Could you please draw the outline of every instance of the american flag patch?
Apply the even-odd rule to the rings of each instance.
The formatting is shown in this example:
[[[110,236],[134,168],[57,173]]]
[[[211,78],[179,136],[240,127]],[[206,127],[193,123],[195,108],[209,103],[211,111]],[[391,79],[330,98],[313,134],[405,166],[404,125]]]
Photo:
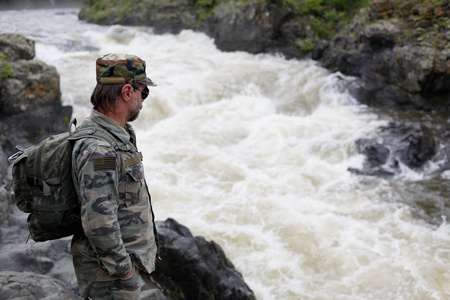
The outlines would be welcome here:
[[[116,161],[115,157],[97,157],[99,158],[94,158],[93,162],[94,166],[94,171],[114,170],[116,169]]]

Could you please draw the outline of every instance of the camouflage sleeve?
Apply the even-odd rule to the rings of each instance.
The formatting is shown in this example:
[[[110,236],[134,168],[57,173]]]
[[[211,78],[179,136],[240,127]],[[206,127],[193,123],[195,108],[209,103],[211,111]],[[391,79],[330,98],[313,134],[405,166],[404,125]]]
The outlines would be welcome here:
[[[106,142],[90,139],[90,145],[83,141],[84,145],[78,148],[80,153],[76,156],[75,169],[80,200],[81,214],[82,223],[84,232],[96,254],[102,268],[107,271],[110,275],[119,277],[127,274],[132,268],[132,261],[125,248],[123,242],[117,214],[119,202],[119,196],[118,185],[120,173],[119,154]]]

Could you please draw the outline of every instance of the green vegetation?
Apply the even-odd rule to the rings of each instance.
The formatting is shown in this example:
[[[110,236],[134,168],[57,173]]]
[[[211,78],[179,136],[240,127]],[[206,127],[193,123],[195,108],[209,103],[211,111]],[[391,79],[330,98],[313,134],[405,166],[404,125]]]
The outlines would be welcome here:
[[[110,19],[111,16],[117,16],[119,20],[123,19],[125,13],[129,11],[133,0],[99,0],[97,1],[93,1],[91,5],[86,9],[86,15],[90,17],[94,23],[104,23],[104,21]],[[119,6],[120,10],[116,10]]]
[[[298,20],[304,20],[305,26],[311,26],[311,32],[309,32],[307,37],[315,39],[329,39],[344,25],[350,23],[356,13],[362,8],[368,7],[371,1],[372,0],[283,0],[293,7],[295,13],[299,16]]]
[[[11,68],[11,67],[7,59],[6,55],[2,55],[4,54],[0,55],[0,60],[3,64],[3,68],[0,71],[0,79],[10,78],[14,78],[15,77],[13,73],[12,75]]]
[[[303,44],[302,42],[301,50],[305,52],[312,51],[314,48],[313,43],[309,40],[304,40]]]
[[[294,16],[290,22],[294,24],[300,30],[300,36],[295,37],[297,41],[302,41],[296,43],[302,51],[312,51],[316,40],[326,40],[332,37],[346,26],[351,23],[356,14],[364,17],[366,22],[373,22],[380,19],[388,19],[393,18],[403,20],[408,28],[419,28],[423,30],[420,34],[419,31],[405,32],[405,38],[428,41],[432,44],[440,44],[444,38],[440,38],[442,32],[447,32],[450,26],[449,16],[449,3],[447,0],[385,0],[381,1],[365,0],[263,0],[267,3],[289,6]],[[430,39],[440,39],[440,42],[430,41]]]

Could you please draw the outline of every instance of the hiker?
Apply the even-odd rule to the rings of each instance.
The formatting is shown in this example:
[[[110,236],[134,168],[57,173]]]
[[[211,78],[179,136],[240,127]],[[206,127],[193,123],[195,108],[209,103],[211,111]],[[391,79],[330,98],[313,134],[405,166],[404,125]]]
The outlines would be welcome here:
[[[81,295],[85,299],[138,299],[141,290],[140,276],[148,276],[155,268],[158,244],[150,195],[145,181],[142,154],[137,150],[135,133],[129,123],[137,118],[144,102],[149,93],[148,86],[157,86],[147,76],[145,72],[146,63],[137,56],[125,54],[107,54],[97,59],[96,66],[97,84],[91,96],[93,108],[90,116],[84,120],[80,127],[92,127],[105,131],[115,139],[115,146],[94,136],[77,140],[74,145],[72,155],[72,175],[81,210],[82,231],[74,234],[71,247],[74,267]]]

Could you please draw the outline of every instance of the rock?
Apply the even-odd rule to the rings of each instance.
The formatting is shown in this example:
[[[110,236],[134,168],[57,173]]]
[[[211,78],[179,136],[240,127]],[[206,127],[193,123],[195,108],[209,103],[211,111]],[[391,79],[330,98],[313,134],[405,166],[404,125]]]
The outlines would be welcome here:
[[[400,173],[400,163],[412,169],[419,169],[436,154],[436,143],[433,136],[428,128],[422,124],[406,120],[404,121],[392,122],[387,126],[380,128],[377,138],[371,139],[360,139],[356,142],[358,153],[365,155],[366,159],[361,170],[350,168],[350,172],[361,175],[382,176],[390,176]]]
[[[122,3],[109,3],[99,4],[98,1],[88,0],[84,0],[79,13],[79,18],[91,22],[106,25],[112,25],[116,24],[136,26],[148,26],[153,27],[155,32],[159,34],[168,33],[176,34],[185,29],[194,29],[201,25],[199,21],[200,12],[199,6],[196,6],[196,1],[184,0],[148,0],[136,1],[128,7],[128,10],[124,12],[124,7]],[[97,9],[91,10],[92,6],[96,6]],[[98,14],[92,13],[97,10]],[[100,4],[102,8],[98,10]]]
[[[11,63],[11,76],[2,80],[0,86],[2,93],[0,97],[1,104],[0,111],[3,116],[8,116],[24,112],[38,107],[49,106],[56,104],[60,101],[59,76],[56,70],[53,66],[49,66],[42,62],[35,60],[28,61],[24,60]]]
[[[0,41],[0,149],[0,226],[9,219],[14,202],[12,191],[4,189],[11,183],[11,171],[7,158],[17,150],[13,148],[17,145],[25,147],[38,142],[47,136],[67,130],[70,117],[72,113],[72,108],[62,106],[60,101],[59,76],[55,68],[33,59],[35,55],[34,42],[20,35],[14,34],[0,34]],[[0,241],[3,241],[4,236],[0,234]]]
[[[433,136],[428,128],[422,124],[405,120],[406,121],[394,122],[390,123],[389,126],[383,127],[381,129],[380,135],[383,139],[384,143],[390,147],[395,155],[397,155],[399,161],[401,162],[411,169],[417,169],[421,167],[436,153],[435,142]]]
[[[160,255],[163,260],[157,260],[156,271],[151,275],[158,283],[167,296],[174,300],[193,299],[203,300],[210,299],[220,299],[224,300],[239,299],[256,299],[250,288],[246,285],[241,274],[237,272],[232,264],[226,257],[220,246],[213,242],[208,242],[202,237],[194,237],[191,233],[188,228],[171,219],[162,222],[157,222],[157,226],[161,245],[160,250]]]
[[[406,109],[430,111],[434,110],[450,114],[449,96],[450,90],[450,59],[449,50],[446,46],[450,38],[437,32],[441,31],[448,32],[448,25],[435,25],[436,29],[428,24],[419,24],[415,21],[402,18],[391,17],[393,6],[387,1],[373,1],[372,6],[372,11],[368,13],[361,12],[355,18],[351,26],[343,30],[333,37],[319,59],[325,67],[333,71],[339,71],[346,75],[354,76],[360,78],[363,83],[356,89],[352,90],[352,94],[361,102],[370,106],[398,109]]]
[[[24,272],[12,272],[8,271],[6,272],[0,272],[0,299],[31,299],[29,300],[37,299],[59,300],[68,299],[82,299],[81,297],[76,295],[64,282],[46,275]]]
[[[35,56],[35,44],[33,40],[27,39],[21,35],[17,34],[0,34],[0,55],[4,55],[8,61],[16,61],[22,59],[27,60],[32,60]]]
[[[250,53],[257,53],[266,52],[268,48],[274,47],[275,41],[279,34],[281,28],[283,17],[287,15],[288,11],[279,6],[273,5],[266,5],[257,1],[243,4],[232,2],[221,2],[216,8],[213,14],[208,20],[207,32],[213,37],[218,48],[224,51],[232,51],[239,50],[246,51]]]
[[[172,219],[164,221],[157,221],[158,235],[161,242],[160,252],[163,260],[157,262],[157,270],[151,275],[153,283],[146,279],[141,298],[148,300],[160,300],[165,299],[163,293],[171,299],[255,299],[253,293],[244,282],[241,274],[236,271],[219,246],[213,242],[208,242],[202,237],[193,237],[189,229]],[[70,237],[41,243],[31,241],[25,242],[27,234],[26,226],[18,226],[13,223],[26,224],[26,219],[19,217],[8,220],[7,226],[15,228],[14,233],[0,244],[0,278],[5,274],[15,274],[8,277],[7,286],[2,286],[0,279],[0,299],[4,299],[1,295],[8,295],[10,289],[21,284],[25,281],[29,281],[24,292],[32,291],[42,296],[40,289],[43,285],[49,287],[45,295],[49,299],[59,299],[61,289],[70,289],[73,297],[68,299],[78,299],[78,290],[72,264],[72,258],[70,252]],[[17,294],[25,297],[29,294]]]
[[[0,53],[8,53],[8,58],[0,59],[0,69],[3,75],[0,79],[0,142],[7,156],[12,154],[15,145],[20,144],[24,147],[37,142],[52,134],[66,131],[72,114],[72,108],[68,106],[62,106],[59,82],[59,75],[54,67],[34,59],[34,43],[18,35],[1,34],[0,39]],[[10,61],[9,57],[15,58]]]

